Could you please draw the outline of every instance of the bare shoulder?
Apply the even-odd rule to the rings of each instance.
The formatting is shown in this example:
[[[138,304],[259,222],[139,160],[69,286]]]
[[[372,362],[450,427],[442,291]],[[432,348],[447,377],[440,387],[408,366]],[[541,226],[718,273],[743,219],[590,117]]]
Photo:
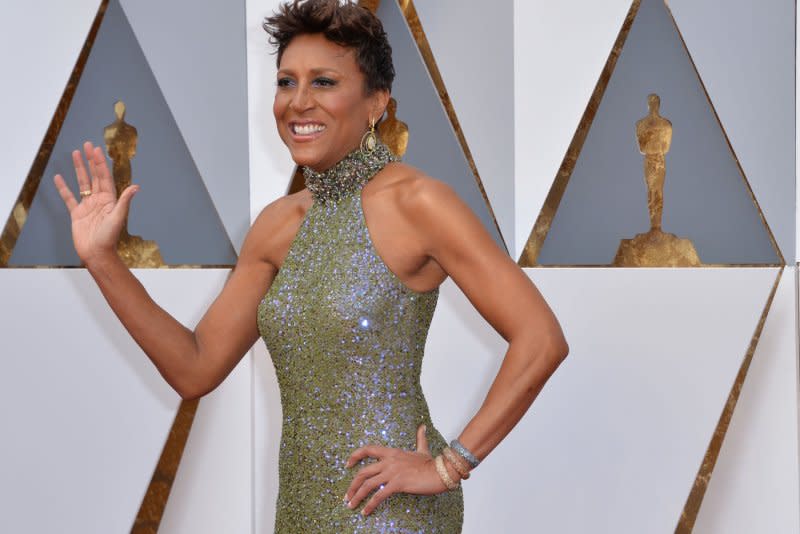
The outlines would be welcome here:
[[[401,164],[393,164],[386,169],[391,173],[386,179],[386,189],[394,191],[392,205],[398,219],[403,220],[403,226],[418,237],[419,250],[438,261],[448,250],[451,256],[463,257],[466,248],[473,249],[479,244],[486,250],[497,247],[497,252],[502,252],[472,210],[449,184],[428,175],[412,166]]]
[[[385,169],[381,189],[388,193],[396,203],[396,207],[410,216],[419,215],[421,211],[429,210],[444,203],[446,204],[459,201],[459,197],[452,187],[442,181],[432,177],[413,166],[398,162],[388,165]]]
[[[276,268],[280,267],[291,243],[312,201],[308,190],[304,189],[298,192],[281,197],[271,202],[263,208],[251,226],[242,249],[242,254],[249,253],[263,261],[270,263]]]

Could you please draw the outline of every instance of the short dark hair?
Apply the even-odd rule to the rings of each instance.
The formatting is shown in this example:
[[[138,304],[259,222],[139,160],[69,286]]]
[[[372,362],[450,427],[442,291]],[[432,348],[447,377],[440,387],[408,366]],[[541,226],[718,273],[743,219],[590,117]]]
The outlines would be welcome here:
[[[365,78],[365,89],[368,94],[384,89],[390,92],[395,73],[392,58],[392,51],[381,21],[369,10],[350,1],[342,3],[338,0],[294,0],[282,4],[278,12],[264,19],[263,28],[269,35],[269,42],[276,47],[278,66],[286,48],[293,38],[302,34],[322,34],[329,40],[337,44],[354,50],[357,63]]]

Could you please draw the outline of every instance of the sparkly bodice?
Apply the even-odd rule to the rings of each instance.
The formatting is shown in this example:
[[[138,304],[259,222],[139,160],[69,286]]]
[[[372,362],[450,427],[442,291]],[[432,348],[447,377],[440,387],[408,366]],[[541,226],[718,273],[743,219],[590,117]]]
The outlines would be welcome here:
[[[369,443],[414,450],[418,424],[425,423],[431,452],[436,456],[447,444],[432,423],[419,380],[425,343],[439,289],[420,294],[406,287],[383,263],[372,243],[362,212],[361,193],[364,183],[394,158],[382,144],[371,156],[355,151],[325,174],[306,172],[306,184],[314,197],[283,264],[258,308],[258,325],[276,369],[283,412],[283,427],[279,457],[279,489],[275,533],[317,532],[321,533],[388,532],[459,533],[464,508],[461,490],[430,496],[396,494],[385,500],[369,517],[359,515],[363,503],[355,510],[346,509],[341,500],[354,475],[367,461],[347,470],[343,464],[354,449]]]

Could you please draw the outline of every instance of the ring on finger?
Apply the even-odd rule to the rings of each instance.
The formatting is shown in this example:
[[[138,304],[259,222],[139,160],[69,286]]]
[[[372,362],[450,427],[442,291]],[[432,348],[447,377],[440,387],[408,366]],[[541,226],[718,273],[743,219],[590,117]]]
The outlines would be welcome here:
[[[89,190],[82,190],[84,191],[80,191],[80,196],[83,197],[87,197],[91,195],[93,191]]]

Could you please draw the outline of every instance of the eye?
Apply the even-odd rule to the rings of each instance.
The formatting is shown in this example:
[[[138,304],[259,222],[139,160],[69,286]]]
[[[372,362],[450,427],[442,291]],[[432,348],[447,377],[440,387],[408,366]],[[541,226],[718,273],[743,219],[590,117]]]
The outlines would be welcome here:
[[[329,78],[321,77],[314,79],[314,84],[319,86],[326,87],[330,87],[335,86],[337,82],[336,81]]]
[[[288,87],[293,84],[293,80],[291,78],[287,77],[282,77],[277,80],[277,86],[280,87]]]

